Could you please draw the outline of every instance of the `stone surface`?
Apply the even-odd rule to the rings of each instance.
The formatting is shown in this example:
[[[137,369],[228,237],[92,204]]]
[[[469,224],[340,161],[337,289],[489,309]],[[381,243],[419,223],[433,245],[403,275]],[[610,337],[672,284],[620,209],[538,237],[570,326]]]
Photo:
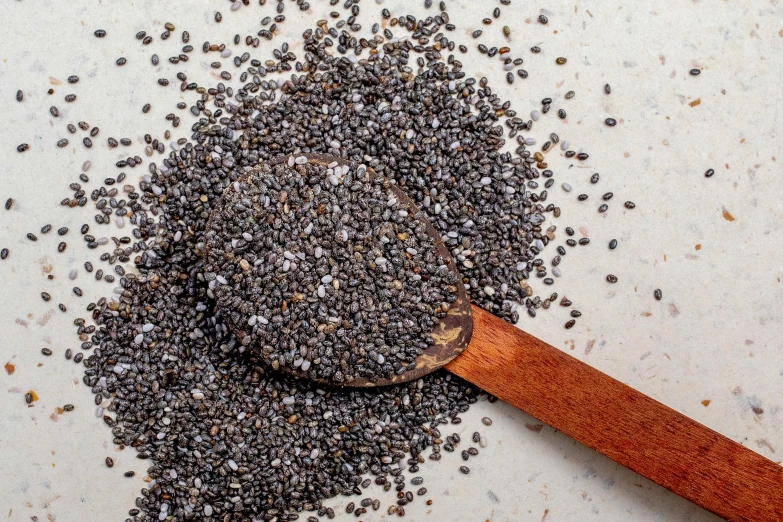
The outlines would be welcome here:
[[[480,24],[496,5],[460,1],[448,7],[459,37],[472,51],[461,61],[477,76],[485,75],[521,116],[540,108],[540,99],[550,95],[569,117],[561,121],[554,110],[540,119],[531,135],[541,144],[553,130],[591,158],[569,169],[565,157],[548,159],[558,179],[574,186],[572,194],[549,190],[564,211],[557,228],[571,226],[594,241],[565,255],[554,290],[569,297],[583,314],[572,330],[561,328],[569,316],[558,305],[520,322],[521,327],[777,462],[783,449],[781,422],[781,319],[775,311],[783,295],[780,255],[781,187],[776,175],[783,152],[778,133],[783,8],[762,2],[641,6],[626,0],[564,5],[546,13],[548,25],[537,24],[538,7],[520,2],[501,7],[502,16],[489,27]],[[13,364],[13,374],[0,370],[0,452],[3,456],[0,507],[7,520],[123,520],[143,485],[145,462],[111,444],[111,431],[96,417],[93,397],[81,382],[81,368],[62,356],[67,347],[80,352],[72,327],[73,314],[117,285],[97,283],[81,269],[84,260],[96,260],[75,232],[93,216],[57,206],[85,160],[93,161],[90,186],[118,172],[113,163],[128,154],[122,148],[106,149],[107,136],[131,138],[138,145],[146,131],[160,136],[180,92],[156,85],[157,77],[173,78],[179,69],[164,59],[182,46],[178,31],[188,29],[196,51],[185,69],[189,77],[215,75],[199,51],[202,41],[229,42],[235,34],[257,33],[259,19],[275,9],[270,1],[261,15],[243,6],[233,14],[229,4],[197,1],[181,9],[148,0],[123,4],[80,2],[7,2],[0,6],[0,17],[8,22],[0,62],[4,123],[0,131],[0,200],[15,198],[11,212],[0,209],[0,245],[12,251],[1,263],[0,365]],[[474,430],[487,437],[487,447],[470,461],[471,475],[460,474],[458,455],[421,466],[432,507],[418,500],[406,508],[408,521],[712,521],[711,515],[506,405],[481,402],[454,428],[466,442]],[[501,62],[475,53],[476,43],[512,46],[512,56],[523,56],[530,78],[507,85]],[[368,29],[382,6],[396,14],[425,13],[421,3],[364,1],[360,20]],[[65,125],[83,120],[102,128],[89,150],[66,132]],[[283,36],[301,34],[303,15],[286,1],[287,21],[279,26]],[[50,234],[33,244],[23,236],[47,223],[72,229],[65,238]],[[329,15],[329,3],[313,0],[308,25]],[[615,195],[606,214],[596,213],[600,195],[611,190]],[[143,47],[132,35],[143,29],[155,37],[155,44]],[[169,41],[158,40],[168,20],[179,29]],[[392,498],[383,497],[382,509],[361,519],[377,522]],[[189,135],[186,116],[171,140]],[[30,389],[40,397],[29,409],[23,399]],[[133,182],[146,168],[125,169]],[[576,194],[590,193],[589,202],[577,205]],[[158,68],[149,64],[153,52],[163,57]],[[81,300],[69,290],[76,284],[85,290]],[[56,413],[66,402],[76,405],[73,412]],[[479,27],[485,34],[476,42],[468,34]],[[49,106],[58,106],[61,116],[53,123]],[[75,283],[66,278],[71,268],[80,268]],[[500,32],[506,23],[512,29],[509,43]],[[587,181],[594,171],[602,174],[597,186]],[[216,8],[225,14],[221,25],[213,22]],[[70,246],[58,255],[57,243],[64,238]],[[620,243],[614,252],[605,247],[612,237]],[[98,27],[108,32],[102,40],[92,36]],[[120,55],[129,58],[124,68],[114,65]],[[30,151],[16,153],[19,143],[30,143]],[[14,101],[17,88],[25,92],[22,104]],[[618,276],[618,284],[605,283],[609,272]],[[58,302],[68,305],[68,315],[55,310]],[[338,520],[356,520],[338,508]],[[638,204],[633,211],[621,206],[628,199]],[[77,85],[65,81],[72,73],[81,77]],[[40,300],[41,290],[53,295],[49,303]],[[604,125],[607,116],[618,120],[615,128]],[[490,428],[480,423],[484,415],[494,419]],[[352,500],[341,497],[332,503],[336,508]],[[71,141],[64,149],[54,144],[64,137]],[[106,234],[103,227],[92,227],[96,238]],[[78,95],[72,104],[62,100],[70,92]],[[41,355],[42,346],[54,350],[51,358]],[[703,70],[699,77],[687,74],[694,66]],[[569,58],[564,66],[554,64],[559,55]],[[532,44],[542,47],[540,55],[528,52]],[[663,289],[662,301],[653,298],[655,288]],[[131,479],[121,474],[130,468],[138,473]],[[107,455],[116,461],[113,469],[105,466]]]

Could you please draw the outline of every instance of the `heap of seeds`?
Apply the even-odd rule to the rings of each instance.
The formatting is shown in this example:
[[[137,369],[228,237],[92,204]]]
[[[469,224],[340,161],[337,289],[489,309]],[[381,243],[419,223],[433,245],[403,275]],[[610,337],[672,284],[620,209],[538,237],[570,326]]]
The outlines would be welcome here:
[[[254,347],[259,357],[274,369],[287,368],[303,371],[308,377],[343,384],[361,377],[373,381],[415,368],[415,359],[433,343],[430,333],[438,318],[443,317],[456,296],[455,276],[436,255],[433,240],[427,236],[423,222],[415,217],[383,186],[389,182],[370,175],[364,164],[355,169],[335,163],[326,166],[290,156],[287,163],[255,169],[247,178],[234,182],[213,214],[206,236],[208,270],[205,274],[223,321],[237,334],[243,347]]]
[[[172,143],[173,152],[144,177],[127,206],[106,200],[115,189],[96,189],[92,196],[101,207],[95,223],[106,224],[112,212],[134,225],[134,245],[118,243],[109,263],[133,258],[141,274],[121,276],[121,294],[90,305],[98,329],[83,348],[96,347],[85,361],[85,381],[97,396],[98,412],[113,428],[116,443],[135,446],[141,458],[153,459],[148,474],[154,481],[136,502],[145,519],[239,519],[258,517],[294,520],[303,509],[331,515],[321,502],[339,493],[361,494],[362,474],[372,473],[377,484],[395,484],[402,497],[389,513],[405,514],[403,506],[412,499],[401,471],[417,472],[424,450],[431,448],[430,460],[439,460],[441,447],[452,452],[460,440],[456,434],[443,438],[437,426],[469,408],[479,390],[441,370],[408,385],[365,391],[340,392],[264,371],[261,359],[301,368],[305,361],[301,342],[284,353],[261,328],[252,331],[262,349],[242,351],[243,342],[234,334],[240,324],[266,317],[260,296],[245,291],[230,297],[211,281],[231,280],[230,266],[202,258],[219,242],[237,238],[246,231],[234,221],[229,235],[209,234],[210,217],[236,218],[220,213],[221,198],[260,164],[286,154],[327,153],[368,165],[407,192],[434,224],[454,257],[472,301],[507,320],[518,320],[511,302],[524,302],[532,316],[542,304],[526,282],[533,276],[552,282],[538,254],[550,240],[553,230],[541,230],[545,212],[560,214],[536,181],[553,177],[541,158],[526,151],[527,141],[518,135],[516,154],[504,152],[502,117],[512,136],[530,127],[482,81],[467,77],[457,59],[444,62],[435,48],[392,38],[390,30],[368,42],[375,52],[362,59],[366,46],[358,39],[322,25],[304,34],[305,59],[295,67],[303,73],[286,81],[261,79],[275,70],[254,59],[241,81],[253,74],[253,81],[234,91],[221,84],[206,91],[190,111],[199,116],[191,141]],[[391,20],[420,38],[433,35],[440,49],[455,47],[437,29],[448,20],[445,14],[419,22],[411,16]],[[398,370],[423,347],[410,344],[391,368],[380,362],[340,366],[370,376]],[[406,64],[418,51],[428,54],[416,75]],[[301,323],[286,322],[296,339],[307,336]],[[271,313],[283,305],[276,295],[265,303]],[[271,248],[274,237],[264,237],[251,248]],[[117,167],[133,167],[143,160],[130,156]],[[421,239],[410,248],[422,253],[431,251]],[[282,65],[296,58],[285,43]],[[276,274],[279,266],[268,261],[257,266]],[[87,202],[79,188],[71,201]],[[209,95],[214,96],[215,112],[205,106]],[[449,300],[437,294],[428,305]],[[333,55],[333,37],[341,42]],[[238,309],[227,300],[239,297]],[[327,310],[326,317],[341,317]]]

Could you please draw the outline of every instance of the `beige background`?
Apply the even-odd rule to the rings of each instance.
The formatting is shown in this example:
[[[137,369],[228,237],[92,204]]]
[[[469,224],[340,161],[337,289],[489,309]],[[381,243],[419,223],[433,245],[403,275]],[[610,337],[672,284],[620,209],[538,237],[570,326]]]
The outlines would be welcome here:
[[[627,1],[565,2],[550,12],[547,27],[534,22],[539,12],[531,3],[515,0],[489,28],[479,23],[499,2],[449,1],[456,36],[472,48],[465,69],[486,76],[523,117],[549,95],[570,114],[564,122],[551,113],[531,133],[540,141],[553,130],[592,157],[571,169],[558,148],[547,156],[558,181],[549,198],[564,209],[557,228],[583,227],[593,243],[568,252],[554,290],[569,297],[584,314],[572,331],[561,328],[568,316],[558,306],[521,321],[521,327],[777,462],[783,453],[781,325],[781,203],[779,122],[783,73],[783,8],[775,1],[631,2]],[[129,148],[106,150],[106,137],[128,137],[139,143],[146,132],[160,136],[181,94],[174,85],[162,89],[154,81],[183,70],[202,84],[213,73],[199,47],[204,40],[228,43],[235,33],[258,32],[260,19],[275,8],[244,7],[232,14],[226,1],[6,1],[0,4],[4,33],[0,56],[0,101],[5,121],[0,128],[0,200],[16,199],[12,212],[0,211],[0,244],[12,253],[0,266],[0,364],[14,364],[13,376],[0,370],[0,520],[122,521],[143,483],[143,463],[112,445],[110,431],[94,414],[92,396],[80,381],[80,367],[62,358],[67,347],[79,350],[71,322],[76,315],[55,311],[59,301],[75,312],[115,287],[86,278],[82,263],[98,256],[86,250],[77,230],[82,222],[92,222],[92,212],[58,207],[86,159],[92,161],[90,190],[102,177],[118,174],[113,164]],[[460,475],[458,453],[421,467],[433,506],[418,502],[406,507],[409,521],[709,521],[714,517],[508,406],[483,402],[470,410],[458,430],[466,440],[476,428],[489,438],[489,446],[470,462],[471,475]],[[483,44],[502,46],[501,25],[510,25],[513,54],[523,57],[531,78],[506,85],[499,60],[479,56],[469,32],[484,28]],[[185,68],[171,66],[165,59],[182,45],[179,34],[164,43],[158,38],[167,20],[190,32],[195,50]],[[81,119],[102,128],[89,151],[64,127]],[[280,27],[291,42],[306,27],[296,6],[286,1],[287,22]],[[58,235],[37,233],[45,223],[71,227],[66,253],[57,254]],[[422,2],[385,1],[394,14],[423,13]],[[382,6],[364,0],[362,22],[368,30]],[[308,27],[331,10],[326,1],[313,0]],[[66,273],[75,266],[85,298],[75,298]],[[606,215],[595,212],[601,193],[616,194]],[[142,28],[155,37],[155,44],[143,47],[132,35]],[[41,396],[32,408],[26,407],[22,395],[32,388]],[[187,136],[190,119],[185,115],[173,138]],[[148,62],[153,51],[162,57],[159,73]],[[393,518],[378,512],[361,518],[367,522]],[[69,402],[77,408],[59,416],[54,409]],[[57,104],[62,116],[54,123],[47,108]],[[593,187],[587,181],[592,172],[601,172],[601,182]],[[102,41],[91,35],[98,27],[110,33]],[[612,129],[601,123],[610,115],[620,122]],[[21,141],[32,145],[24,155],[14,150]],[[143,174],[145,166],[127,171],[131,180]],[[607,272],[619,276],[616,286],[604,282]],[[569,195],[558,188],[563,180],[575,187]],[[28,230],[39,234],[37,244],[23,238]],[[82,78],[74,87],[64,81],[72,73]],[[72,144],[59,150],[54,143],[65,136]],[[212,21],[216,8],[225,14],[221,25]],[[26,92],[23,104],[13,100],[17,88]],[[103,465],[106,455],[118,462],[111,471]],[[125,68],[113,65],[119,55],[129,58]],[[621,206],[629,198],[638,204],[632,212]],[[140,472],[133,480],[121,476],[129,468]],[[72,105],[62,100],[71,91],[79,97]],[[615,252],[605,246],[612,237],[620,242]],[[54,297],[48,304],[38,296],[44,289]],[[704,70],[698,78],[686,74],[694,66]],[[662,288],[664,300],[654,301],[653,289]],[[582,191],[591,195],[587,203],[575,202]],[[39,352],[46,345],[55,352],[49,359]],[[495,424],[484,428],[480,417],[490,416]],[[140,107],[149,101],[154,109],[144,116]],[[712,179],[702,177],[707,167],[716,169]],[[532,44],[543,48],[537,56],[527,51]],[[569,58],[565,66],[554,65],[557,56]],[[562,98],[569,89],[577,93],[571,101]],[[606,82],[613,86],[610,97],[602,92]],[[49,265],[55,280],[45,280]]]

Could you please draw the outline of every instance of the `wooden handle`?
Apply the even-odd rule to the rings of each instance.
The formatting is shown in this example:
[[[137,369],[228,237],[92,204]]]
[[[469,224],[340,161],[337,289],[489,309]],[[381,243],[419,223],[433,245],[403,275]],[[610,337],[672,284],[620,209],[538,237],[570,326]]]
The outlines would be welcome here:
[[[783,521],[783,467],[771,461],[492,315],[473,306],[474,330],[472,339],[466,351],[446,366],[448,370],[535,417],[604,455],[681,496],[730,521]]]

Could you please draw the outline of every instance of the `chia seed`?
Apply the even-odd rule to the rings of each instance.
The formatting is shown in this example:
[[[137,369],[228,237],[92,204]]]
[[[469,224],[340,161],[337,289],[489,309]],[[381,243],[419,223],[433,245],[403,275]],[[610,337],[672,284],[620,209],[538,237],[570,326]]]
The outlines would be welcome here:
[[[300,59],[282,44],[270,62],[235,56],[242,86],[206,88],[177,75],[184,96],[193,89],[201,97],[185,105],[196,117],[191,139],[165,144],[145,138],[148,156],[160,154],[131,191],[121,189],[119,176],[87,195],[79,187],[64,205],[96,204],[95,227],[110,223],[110,215],[133,233],[125,237],[95,239],[85,224],[80,230],[89,249],[114,241],[114,251],[100,255],[118,275],[112,294],[86,306],[95,325],[75,324],[82,343],[73,360],[84,365],[84,382],[93,390],[102,417],[104,400],[115,417],[103,416],[118,444],[136,448],[138,457],[152,460],[148,473],[153,482],[136,501],[142,519],[267,519],[292,520],[306,509],[333,518],[320,502],[340,494],[359,494],[367,472],[387,491],[394,487],[402,494],[394,512],[404,516],[402,505],[414,499],[401,475],[406,459],[411,473],[426,461],[422,453],[430,447],[433,461],[460,442],[452,435],[443,444],[438,426],[459,422],[480,391],[442,370],[410,383],[367,391],[325,388],[272,371],[267,366],[297,368],[338,379],[394,373],[405,369],[428,345],[429,325],[448,307],[452,287],[415,225],[358,173],[360,163],[406,191],[439,232],[461,272],[462,281],[475,304],[513,323],[519,318],[511,302],[523,303],[532,317],[542,304],[527,282],[539,279],[550,285],[540,253],[556,236],[542,224],[561,209],[545,202],[553,173],[522,137],[531,127],[484,82],[468,77],[455,57],[415,59],[417,41],[392,40],[391,29],[438,33],[437,25],[450,31],[447,12],[423,21],[385,11],[384,43],[364,40],[381,53],[368,55],[360,39],[337,32],[359,31],[354,19],[334,28],[324,24],[305,32]],[[354,164],[334,186],[327,170],[296,162],[263,178],[251,169],[280,155],[333,153]],[[499,54],[508,78],[529,76],[506,49],[480,45],[487,58]],[[276,36],[270,18],[257,38],[248,35],[250,48]],[[256,480],[236,503],[227,496],[261,473],[275,481]],[[223,45],[203,43],[204,53],[231,54]],[[433,37],[445,55],[456,46],[441,35]],[[137,166],[142,158],[117,158],[119,168]],[[358,517],[377,502],[366,499],[352,512]],[[500,149],[515,137],[519,147],[514,154]],[[266,75],[294,69],[297,74],[273,80]],[[345,8],[356,18],[360,6],[349,2]],[[116,280],[99,269],[95,279]],[[566,156],[588,159],[563,147]],[[126,271],[117,263],[130,263],[136,269]],[[186,53],[168,60],[184,63]],[[385,225],[398,227],[386,235]],[[120,143],[109,137],[110,149]]]

